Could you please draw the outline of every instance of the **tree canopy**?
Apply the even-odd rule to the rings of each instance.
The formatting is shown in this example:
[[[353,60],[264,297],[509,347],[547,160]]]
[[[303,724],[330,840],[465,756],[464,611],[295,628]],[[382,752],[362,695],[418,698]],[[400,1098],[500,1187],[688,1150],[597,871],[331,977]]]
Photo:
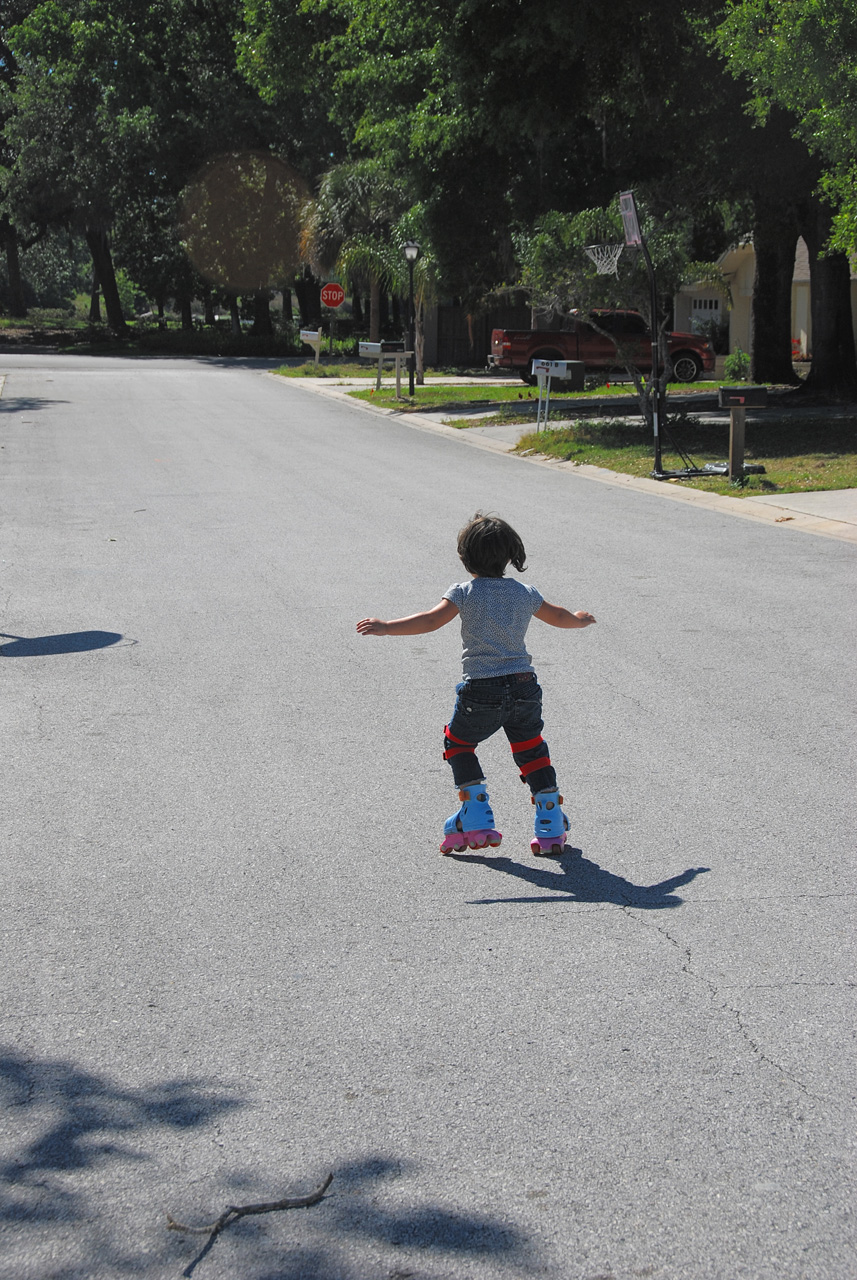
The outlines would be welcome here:
[[[693,261],[710,261],[737,239],[752,236],[759,247],[756,326],[760,376],[788,376],[791,360],[786,276],[799,231],[809,238],[814,272],[836,274],[841,293],[843,263],[824,264],[828,248],[851,249],[857,240],[856,0],[722,0],[709,15],[684,0],[615,0],[607,16],[599,0],[557,6],[554,0],[151,0],[11,0],[0,22],[0,234],[8,253],[53,229],[71,229],[86,238],[115,328],[124,323],[112,280],[114,259],[151,293],[187,299],[211,283],[247,291],[335,267],[377,288],[402,288],[396,243],[403,220],[416,218],[435,290],[477,308],[503,287],[533,286],[533,247],[589,210],[607,209],[619,189],[633,187],[650,215],[650,237],[665,287]]]
[[[823,168],[822,188],[836,210],[832,246],[850,253],[857,247],[857,2],[850,0],[733,0],[717,32],[717,42],[734,74],[745,78],[750,87],[749,104],[760,122],[766,121],[775,102],[791,114],[793,132],[818,156]]]

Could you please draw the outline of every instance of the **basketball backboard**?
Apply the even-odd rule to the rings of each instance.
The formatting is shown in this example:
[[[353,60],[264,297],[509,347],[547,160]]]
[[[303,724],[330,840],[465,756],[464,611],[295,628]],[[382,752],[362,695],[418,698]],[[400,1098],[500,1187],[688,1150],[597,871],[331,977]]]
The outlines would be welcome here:
[[[623,220],[626,245],[630,247],[641,247],[642,241],[637,210],[633,190],[619,193],[620,212]]]

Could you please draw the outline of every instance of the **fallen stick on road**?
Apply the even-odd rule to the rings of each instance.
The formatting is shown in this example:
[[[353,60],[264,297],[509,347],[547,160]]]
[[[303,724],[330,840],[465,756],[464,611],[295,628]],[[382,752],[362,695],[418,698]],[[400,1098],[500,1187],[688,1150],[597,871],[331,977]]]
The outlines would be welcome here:
[[[205,1226],[193,1227],[179,1223],[167,1212],[167,1230],[200,1235],[216,1235],[233,1222],[244,1216],[294,1208],[307,1207],[320,1201],[333,1179],[333,1174],[329,1174],[323,1183],[307,1196],[292,1198],[286,1198],[273,1202],[228,1207],[215,1222]]]

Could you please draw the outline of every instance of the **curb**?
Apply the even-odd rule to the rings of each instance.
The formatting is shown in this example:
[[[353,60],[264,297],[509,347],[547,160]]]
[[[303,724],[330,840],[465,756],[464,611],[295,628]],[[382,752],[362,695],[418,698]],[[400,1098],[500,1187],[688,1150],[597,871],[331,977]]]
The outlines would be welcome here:
[[[501,454],[526,463],[575,474],[585,479],[700,507],[754,522],[857,544],[857,526],[844,521],[809,515],[767,502],[757,502],[750,498],[739,499],[681,487],[671,482],[633,476],[584,463],[563,462],[540,454],[514,454],[507,442],[471,435],[471,429],[455,429],[424,414],[417,415],[394,409],[385,408],[350,397],[346,388],[309,385],[304,380],[299,385],[309,392],[338,400],[377,416],[391,417],[409,428],[446,436],[470,447]],[[279,378],[279,382],[290,383],[294,380]]]

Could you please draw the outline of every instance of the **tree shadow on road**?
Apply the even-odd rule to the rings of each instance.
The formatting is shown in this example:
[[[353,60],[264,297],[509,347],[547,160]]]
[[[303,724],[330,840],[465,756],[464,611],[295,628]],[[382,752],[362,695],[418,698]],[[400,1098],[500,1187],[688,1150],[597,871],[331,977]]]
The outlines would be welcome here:
[[[121,1182],[120,1168],[129,1164],[140,1165],[151,1159],[147,1144],[156,1129],[185,1131],[204,1125],[245,1102],[212,1084],[182,1078],[131,1089],[80,1067],[66,1059],[32,1059],[10,1051],[0,1052],[0,1102],[9,1127],[0,1164],[0,1224],[6,1248],[31,1267],[42,1249],[45,1262],[54,1254],[58,1237],[68,1241],[69,1227],[74,1231],[74,1247],[59,1268],[43,1273],[76,1280],[85,1276],[136,1273],[134,1254],[110,1220],[112,1182]]]
[[[29,412],[35,412],[59,404],[69,404],[67,400],[28,396],[24,397],[16,397],[5,395],[0,400],[0,413],[11,414]]]
[[[250,1101],[207,1080],[174,1079],[132,1087],[58,1057],[32,1057],[0,1049],[0,1103],[6,1122],[0,1169],[0,1222],[6,1275],[39,1276],[41,1280],[100,1280],[120,1276],[159,1277],[173,1275],[205,1280],[207,1272],[255,1280],[376,1280],[380,1276],[426,1276],[426,1257],[446,1265],[507,1264],[541,1272],[530,1235],[508,1218],[457,1204],[442,1180],[438,1192],[427,1194],[417,1161],[376,1153],[307,1169],[298,1182],[286,1172],[290,1158],[275,1135],[262,1163],[246,1150],[241,1124],[223,1122]],[[242,1219],[219,1235],[188,1235],[167,1230],[164,1208],[191,1225],[214,1221],[229,1203],[268,1202],[274,1197],[310,1192],[327,1171],[334,1174],[330,1189],[315,1207]],[[182,1144],[184,1134],[213,1127],[234,1152],[231,1173],[220,1156],[208,1170],[204,1145],[191,1155],[173,1149],[168,1164],[186,1180],[184,1190],[172,1188],[164,1205],[164,1143],[171,1130]]]
[[[379,1276],[426,1276],[422,1265],[424,1258],[459,1258],[520,1265],[534,1261],[534,1249],[527,1234],[510,1223],[486,1214],[433,1203],[416,1203],[404,1190],[402,1180],[417,1173],[416,1162],[375,1155],[333,1166],[333,1181],[318,1211],[292,1219],[288,1227],[278,1230],[269,1217],[267,1233],[262,1219],[244,1220],[218,1238],[209,1240],[180,1274],[190,1280],[215,1246],[222,1252],[229,1275],[241,1273],[243,1280],[313,1280],[373,1280]],[[278,1238],[288,1230],[289,1249],[285,1254]],[[377,1260],[369,1265],[360,1258],[364,1250]],[[299,1223],[302,1240],[295,1240]],[[401,1184],[396,1190],[386,1184]]]
[[[0,645],[0,657],[18,657],[51,656],[95,650],[115,645],[124,639],[123,634],[97,630],[92,630],[27,638],[0,633],[0,638],[11,640],[11,643]]]
[[[580,849],[568,848],[563,855],[541,864],[520,864],[505,856],[450,854],[446,856],[456,861],[483,865],[540,889],[550,891],[546,894],[468,900],[473,906],[513,902],[524,903],[567,902],[607,903],[645,909],[664,909],[678,907],[684,900],[673,892],[710,869],[706,867],[690,868],[670,878],[649,886],[635,884],[602,868],[598,864],[583,857]]]

